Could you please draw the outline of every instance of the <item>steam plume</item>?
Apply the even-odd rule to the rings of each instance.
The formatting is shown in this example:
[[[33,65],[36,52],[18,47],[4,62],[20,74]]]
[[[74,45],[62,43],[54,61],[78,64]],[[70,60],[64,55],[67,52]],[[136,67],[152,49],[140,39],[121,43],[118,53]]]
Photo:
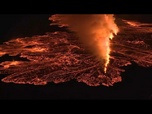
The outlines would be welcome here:
[[[114,34],[116,35],[118,31],[118,28],[114,21],[114,15],[112,14],[55,14],[57,15],[53,15],[49,18],[52,22],[53,21],[52,25],[58,25],[62,27],[65,26],[69,27],[70,30],[76,32],[80,39],[96,56],[101,58],[101,60],[105,60],[104,65],[104,71],[106,74],[107,67],[109,63],[110,55],[110,38],[111,40],[114,36]]]

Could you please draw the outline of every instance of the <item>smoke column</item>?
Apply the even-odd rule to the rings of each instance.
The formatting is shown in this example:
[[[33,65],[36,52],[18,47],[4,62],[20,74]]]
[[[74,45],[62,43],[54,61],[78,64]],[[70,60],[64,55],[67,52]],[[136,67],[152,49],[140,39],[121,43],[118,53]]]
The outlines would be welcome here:
[[[51,26],[52,25],[58,25],[61,27],[68,27],[70,31],[76,32],[81,41],[85,44],[90,51],[102,60],[104,60],[104,72],[106,73],[110,58],[110,39],[111,39],[117,34],[118,30],[118,28],[114,21],[115,21],[114,15],[112,14],[55,14],[57,15],[53,15],[49,18],[52,22]]]

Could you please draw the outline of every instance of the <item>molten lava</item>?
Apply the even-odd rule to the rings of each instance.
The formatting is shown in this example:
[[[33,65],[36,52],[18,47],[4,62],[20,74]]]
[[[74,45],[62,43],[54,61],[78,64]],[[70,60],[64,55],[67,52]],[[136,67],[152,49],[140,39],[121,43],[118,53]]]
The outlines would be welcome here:
[[[8,75],[1,80],[6,83],[26,84],[41,85],[45,85],[50,82],[57,83],[68,82],[66,81],[74,80],[85,83],[90,86],[98,86],[102,85],[107,86],[113,86],[116,82],[122,82],[121,73],[125,71],[123,67],[130,65],[134,62],[139,65],[143,67],[152,67],[152,37],[151,39],[152,28],[151,24],[137,23],[145,26],[140,26],[136,27],[129,24],[123,21],[120,22],[119,28],[121,31],[113,38],[116,33],[118,29],[114,29],[116,24],[109,24],[109,21],[113,22],[112,15],[101,15],[103,16],[98,15],[97,21],[103,19],[105,23],[97,23],[93,24],[93,28],[97,25],[97,29],[85,29],[90,32],[86,34],[80,34],[79,32],[79,37],[77,34],[73,33],[57,31],[48,33],[44,35],[39,35],[30,37],[20,38],[14,39],[6,42],[0,45],[0,57],[3,58],[6,54],[11,57],[12,57],[14,61],[9,61],[6,57],[3,61],[1,58],[0,69],[0,74]],[[97,51],[96,55],[91,54],[83,43],[79,38],[80,37],[88,35],[88,39],[83,39],[83,41],[91,40],[90,45],[87,42],[87,45],[91,46],[91,44],[97,44],[93,48]],[[103,68],[101,66],[101,59],[106,59],[104,70],[106,73],[103,72]],[[17,55],[21,58],[25,58],[25,60],[19,60],[15,58]],[[100,59],[95,56],[97,55],[101,58]],[[88,21],[90,22],[94,17]],[[91,32],[91,38],[89,36]],[[79,27],[77,23],[75,24]],[[108,28],[103,28],[106,26]],[[108,64],[108,69],[106,68]]]
[[[0,65],[1,65],[5,68],[7,69],[8,68],[12,66],[15,66],[21,63],[18,61],[6,61],[1,64]]]

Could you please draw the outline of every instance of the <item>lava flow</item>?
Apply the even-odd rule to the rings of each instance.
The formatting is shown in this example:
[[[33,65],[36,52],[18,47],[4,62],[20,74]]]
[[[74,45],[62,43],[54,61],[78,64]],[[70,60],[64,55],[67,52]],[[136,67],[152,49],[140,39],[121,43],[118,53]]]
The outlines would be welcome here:
[[[125,21],[120,19],[118,23],[119,29],[119,33],[113,39],[109,41],[109,37],[112,38],[117,31],[109,32],[102,40],[105,38],[108,40],[108,44],[105,44],[105,42],[99,42],[99,40],[92,42],[87,42],[86,46],[84,43],[85,41],[90,40],[92,41],[92,37],[87,37],[88,39],[79,38],[87,34],[81,34],[76,31],[74,32],[63,32],[59,31],[53,32],[49,32],[44,35],[39,35],[30,37],[20,38],[14,39],[3,43],[0,47],[0,56],[1,58],[7,55],[13,58],[13,61],[7,60],[1,61],[0,66],[0,74],[8,75],[1,80],[4,82],[9,83],[24,84],[45,85],[50,82],[59,83],[66,82],[72,80],[85,83],[90,86],[98,86],[102,85],[107,86],[113,86],[116,82],[122,82],[121,73],[126,71],[122,67],[130,65],[134,62],[143,67],[152,67],[152,40],[151,36],[152,30],[151,24],[145,23],[147,24],[136,22],[137,26],[132,26],[126,19]],[[103,54],[104,50],[99,50],[102,48],[96,48],[100,45],[92,45],[94,46],[92,51],[90,51],[91,45],[96,43],[110,46],[107,52]],[[103,71],[103,67],[101,67],[101,60],[108,55],[108,68],[105,69],[106,73]],[[102,58],[95,56],[101,51]],[[16,56],[18,56],[24,60],[15,59]],[[95,36],[103,35],[104,33],[95,34]],[[112,28],[111,23],[107,28]],[[91,53],[97,49],[96,53],[93,54]],[[103,25],[107,25],[106,21]],[[83,26],[81,30],[84,30]],[[74,27],[72,30],[76,30]],[[101,39],[98,36],[97,39]],[[77,23],[75,25],[79,26]],[[145,26],[138,26],[143,25]]]

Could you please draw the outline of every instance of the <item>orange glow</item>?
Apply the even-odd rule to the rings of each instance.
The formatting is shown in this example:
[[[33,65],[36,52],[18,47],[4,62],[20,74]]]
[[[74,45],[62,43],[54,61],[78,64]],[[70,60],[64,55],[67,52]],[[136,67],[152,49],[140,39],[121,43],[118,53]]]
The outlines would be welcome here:
[[[35,47],[30,49],[25,49],[31,52],[45,52],[47,50],[44,48],[39,47]]]
[[[134,27],[138,27],[139,25],[139,23],[134,21],[130,21],[124,20],[123,21],[130,25]]]
[[[122,23],[119,27],[121,31],[115,39],[114,37],[118,31],[117,27],[116,27],[111,15],[96,15],[100,18],[91,17],[93,18],[93,26],[91,22],[88,29],[84,29],[81,25],[79,29],[83,32],[89,33],[84,42],[93,44],[95,53],[99,58],[99,60],[86,49],[78,39],[78,34],[66,32],[56,31],[58,32],[50,32],[45,35],[39,35],[31,37],[28,37],[11,40],[0,45],[0,56],[2,56],[0,66],[0,74],[8,75],[0,80],[3,82],[8,83],[22,84],[45,85],[48,83],[60,83],[67,82],[71,80],[75,80],[79,82],[82,82],[90,86],[112,86],[116,83],[123,81],[120,73],[125,72],[124,66],[131,65],[133,61],[138,65],[142,67],[152,67],[152,46],[150,45],[152,41],[151,34],[152,26],[148,24],[141,23],[139,24],[143,26],[136,27],[125,24],[127,23]],[[3,56],[5,54],[9,55],[8,59]],[[9,61],[11,58],[16,60],[12,61]],[[90,25],[94,28],[89,29]],[[85,17],[86,20],[83,23],[89,19]],[[103,58],[105,61],[102,62]]]
[[[114,21],[113,15],[105,15],[106,23],[107,23],[109,28],[106,30],[110,29],[108,33],[106,34],[105,47],[105,51],[106,49],[105,54],[106,55],[105,58],[106,61],[104,67],[104,71],[106,74],[107,71],[107,67],[110,61],[110,50],[111,52],[110,45],[110,38],[112,40],[115,34],[116,36],[119,30],[117,26]]]
[[[105,64],[104,71],[106,74],[108,63],[109,65],[110,59],[110,43],[108,38],[108,41],[106,43],[107,50],[106,51],[106,60]]]
[[[7,53],[5,52],[0,52],[0,56],[4,55],[5,54]]]
[[[1,65],[5,68],[7,69],[8,68],[12,66],[15,66],[21,63],[18,61],[4,61],[6,62],[2,62],[0,65]]]

